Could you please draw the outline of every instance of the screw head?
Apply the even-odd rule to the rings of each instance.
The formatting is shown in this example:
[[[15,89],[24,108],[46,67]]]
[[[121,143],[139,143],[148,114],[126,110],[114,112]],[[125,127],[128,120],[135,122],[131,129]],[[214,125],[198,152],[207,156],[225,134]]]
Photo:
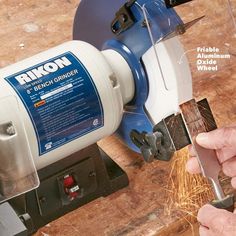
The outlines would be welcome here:
[[[94,171],[92,171],[89,173],[89,177],[95,177],[96,176],[96,172]]]
[[[14,126],[11,124],[9,124],[6,129],[6,133],[11,136],[16,134],[16,132]]]

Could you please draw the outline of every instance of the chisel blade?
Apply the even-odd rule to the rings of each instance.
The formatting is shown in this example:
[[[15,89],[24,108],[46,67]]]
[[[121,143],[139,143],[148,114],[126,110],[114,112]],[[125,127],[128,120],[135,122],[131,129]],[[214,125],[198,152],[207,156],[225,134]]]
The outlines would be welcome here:
[[[219,173],[221,169],[220,163],[217,158],[215,150],[207,149],[199,145],[196,141],[196,136],[200,133],[208,131],[207,128],[207,124],[205,124],[205,121],[201,114],[198,105],[194,99],[193,99],[181,105],[180,106],[181,114],[187,131],[192,144],[194,149],[203,175],[211,181],[215,196],[216,200],[221,200],[225,198],[225,195],[219,182]]]

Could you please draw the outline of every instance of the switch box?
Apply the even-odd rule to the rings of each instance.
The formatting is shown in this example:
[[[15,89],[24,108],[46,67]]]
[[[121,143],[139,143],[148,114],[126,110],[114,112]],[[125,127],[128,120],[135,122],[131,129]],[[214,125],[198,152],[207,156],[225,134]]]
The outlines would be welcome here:
[[[40,187],[36,191],[40,213],[43,216],[50,214],[66,205],[68,205],[75,201],[76,199],[81,198],[95,191],[97,187],[97,181],[95,171],[95,166],[92,158],[88,158],[84,160],[53,176],[52,176],[45,180],[41,181]]]
[[[40,180],[40,185],[37,189],[25,194],[25,204],[24,208],[26,212],[31,218],[34,228],[34,232],[41,227],[69,212],[97,198],[104,196],[104,197],[128,185],[128,178],[125,172],[103,151],[95,144],[94,144],[69,156],[38,171],[38,173]],[[16,204],[16,211],[19,211]]]

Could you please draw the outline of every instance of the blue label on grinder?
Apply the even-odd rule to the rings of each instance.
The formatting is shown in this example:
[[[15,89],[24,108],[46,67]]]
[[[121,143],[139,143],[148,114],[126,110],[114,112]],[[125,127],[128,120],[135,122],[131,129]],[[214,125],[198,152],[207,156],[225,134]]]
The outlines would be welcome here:
[[[103,109],[98,92],[90,75],[78,58],[74,56],[70,51],[49,60],[10,76],[5,79],[14,89],[21,99],[31,119],[37,138],[40,156],[75,139],[99,128],[104,125],[104,120]]]

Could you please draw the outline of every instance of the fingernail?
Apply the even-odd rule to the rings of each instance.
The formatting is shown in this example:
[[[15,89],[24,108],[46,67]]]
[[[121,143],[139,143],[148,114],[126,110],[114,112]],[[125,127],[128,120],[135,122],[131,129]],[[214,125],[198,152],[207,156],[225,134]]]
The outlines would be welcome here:
[[[197,135],[196,140],[199,144],[204,143],[208,140],[208,134],[206,133],[201,133]]]
[[[191,160],[190,158],[186,164],[186,170],[191,174],[196,174],[200,173],[200,170],[198,164],[196,167],[196,162],[194,160],[197,158],[191,158]]]

